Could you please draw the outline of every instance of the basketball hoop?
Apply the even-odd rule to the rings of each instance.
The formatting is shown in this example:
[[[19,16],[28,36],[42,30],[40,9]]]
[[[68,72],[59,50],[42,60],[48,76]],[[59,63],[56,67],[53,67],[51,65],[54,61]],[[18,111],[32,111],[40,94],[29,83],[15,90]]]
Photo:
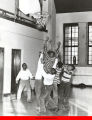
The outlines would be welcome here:
[[[48,12],[42,11],[43,12],[38,12],[34,13],[33,17],[36,19],[36,24],[43,28],[46,27],[48,20],[49,15]]]

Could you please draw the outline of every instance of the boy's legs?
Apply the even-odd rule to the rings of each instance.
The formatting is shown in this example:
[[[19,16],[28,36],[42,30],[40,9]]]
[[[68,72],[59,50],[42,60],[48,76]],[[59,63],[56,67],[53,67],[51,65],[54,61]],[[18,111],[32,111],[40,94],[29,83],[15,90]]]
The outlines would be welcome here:
[[[60,99],[61,89],[61,84],[57,84],[58,90],[58,101]]]
[[[42,86],[42,80],[36,80],[35,83],[35,87],[36,97],[37,103],[37,107],[40,107],[40,99]]]
[[[46,112],[45,101],[45,100],[49,93],[47,92],[50,92],[46,89],[46,85],[45,88],[42,94],[41,93],[40,102],[40,106],[41,112]]]
[[[62,81],[59,87],[59,109],[63,109],[64,105],[64,99],[65,89],[66,87],[64,82]]]
[[[51,97],[51,93],[53,89],[53,86],[51,85],[47,85],[49,86],[45,86],[45,94],[42,96],[41,101],[41,108],[43,106],[44,111],[46,111],[46,107],[48,109],[56,109],[57,107],[54,101]]]
[[[49,104],[47,103],[52,102],[52,100],[50,96],[52,89],[53,86],[51,85],[47,86],[49,85],[46,85],[44,91],[44,92],[41,97],[40,100],[40,105],[41,111],[44,111],[45,113],[46,109],[46,103]]]
[[[28,80],[26,81],[25,82],[27,90],[27,102],[31,102],[32,98],[31,97],[31,90],[30,81]]]
[[[58,89],[57,84],[53,84],[53,99],[56,105],[57,107],[58,105]]]
[[[70,107],[69,106],[69,100],[71,88],[71,83],[67,82],[66,85],[64,97],[64,103],[66,108]]]
[[[20,100],[21,99],[21,95],[23,90],[25,86],[25,82],[21,80],[20,81],[20,82],[17,94],[17,100]]]

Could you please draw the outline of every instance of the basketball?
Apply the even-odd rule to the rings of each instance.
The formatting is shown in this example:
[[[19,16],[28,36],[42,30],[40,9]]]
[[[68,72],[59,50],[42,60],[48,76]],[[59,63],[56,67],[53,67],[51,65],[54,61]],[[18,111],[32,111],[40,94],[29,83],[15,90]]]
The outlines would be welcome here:
[[[43,30],[43,26],[39,24],[37,24],[36,27],[38,30]]]

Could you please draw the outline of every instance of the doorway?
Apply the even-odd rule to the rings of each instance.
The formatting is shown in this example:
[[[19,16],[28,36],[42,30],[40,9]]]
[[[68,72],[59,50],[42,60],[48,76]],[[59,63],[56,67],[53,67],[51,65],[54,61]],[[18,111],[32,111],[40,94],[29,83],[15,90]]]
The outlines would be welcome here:
[[[12,49],[12,60],[11,73],[11,93],[13,94],[17,92],[16,79],[16,77],[19,72],[21,68],[21,50],[19,49]]]
[[[0,46],[0,98],[2,96],[3,92],[3,82],[4,70],[4,48],[1,48]]]

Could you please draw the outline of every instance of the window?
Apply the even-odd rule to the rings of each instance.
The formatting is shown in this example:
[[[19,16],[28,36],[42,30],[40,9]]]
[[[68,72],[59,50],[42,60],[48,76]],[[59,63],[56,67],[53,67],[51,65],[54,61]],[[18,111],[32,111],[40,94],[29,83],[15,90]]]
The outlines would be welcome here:
[[[88,36],[88,64],[92,64],[92,24],[89,24],[88,27],[88,32],[89,30],[88,34],[89,38]]]
[[[64,24],[64,63],[67,64],[78,64],[78,24]]]

